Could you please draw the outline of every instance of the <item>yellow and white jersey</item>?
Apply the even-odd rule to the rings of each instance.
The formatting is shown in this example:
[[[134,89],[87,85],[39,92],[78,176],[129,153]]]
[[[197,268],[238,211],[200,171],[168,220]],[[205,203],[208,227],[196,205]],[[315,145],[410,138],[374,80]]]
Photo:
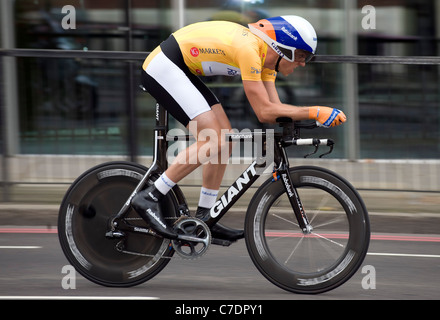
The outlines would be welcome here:
[[[193,24],[176,31],[148,55],[143,64],[142,83],[147,90],[171,115],[185,126],[193,119],[199,115],[210,110],[213,105],[220,103],[215,95],[198,76],[212,76],[217,75],[236,76],[241,75],[242,80],[255,81],[275,81],[276,72],[263,67],[267,54],[268,47],[266,43],[243,26],[232,22],[218,21],[212,21]]]
[[[241,75],[242,80],[261,81],[275,81],[276,76],[276,72],[263,67],[267,52],[267,44],[262,40],[249,31],[249,29],[236,23],[224,21],[211,21],[192,24],[177,31],[173,34],[180,48],[184,60],[190,71],[196,75],[207,76],[219,75],[232,76]]]

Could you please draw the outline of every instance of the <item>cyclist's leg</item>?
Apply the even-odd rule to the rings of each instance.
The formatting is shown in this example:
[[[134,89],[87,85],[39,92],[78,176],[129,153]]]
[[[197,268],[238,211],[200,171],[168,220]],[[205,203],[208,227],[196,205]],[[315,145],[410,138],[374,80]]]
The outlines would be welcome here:
[[[178,182],[203,164],[203,183],[202,188],[218,191],[226,168],[226,163],[222,163],[222,150],[227,150],[228,155],[231,151],[230,143],[226,141],[224,134],[231,129],[229,121],[220,104],[215,104],[211,110],[203,113],[194,118],[188,127],[192,135],[197,138],[196,142],[178,154],[173,162],[163,174],[174,183]],[[232,241],[240,239],[244,237],[244,230],[237,230],[229,228],[218,223],[211,228],[212,237]],[[205,221],[209,220],[210,216],[209,212],[211,205],[206,207],[199,207],[196,214],[197,217]]]
[[[200,197],[206,197],[202,193],[208,190],[212,194],[211,199],[201,201],[195,216],[205,221],[210,220],[210,210],[216,199],[215,193],[217,195],[227,165],[227,161],[232,148],[231,143],[226,141],[225,134],[231,130],[231,126],[229,120],[220,104],[212,105],[212,110],[204,113],[194,118],[188,127],[192,134],[197,138],[198,141],[185,150],[178,154],[174,162],[170,166],[165,173],[172,181],[179,181],[184,177],[203,164],[203,182]],[[211,227],[212,237],[220,239],[234,241],[244,237],[244,230],[231,229],[218,223]],[[226,151],[227,156],[223,155]]]
[[[201,139],[179,154],[163,175],[155,182],[153,186],[139,193],[132,201],[133,206],[147,222],[151,222],[153,229],[162,229],[164,223],[160,209],[160,197],[168,192],[172,186],[201,165],[212,159],[217,158],[222,144],[226,143],[224,139],[220,139],[223,125],[218,119],[212,107],[220,103],[215,96],[198,77],[191,73],[185,64],[177,43],[172,36],[161,44],[161,48],[157,48],[147,59],[143,66],[142,81],[144,86],[147,90],[171,115],[185,126],[189,125],[190,131],[197,139],[202,131],[207,130],[214,133],[211,139],[205,140]],[[202,159],[198,156],[200,151],[204,151]],[[153,214],[146,214],[153,209]],[[221,176],[223,176],[224,169],[222,169]],[[214,109],[222,108],[219,106]]]
[[[219,190],[220,186],[222,180],[227,166],[227,162],[230,154],[232,150],[231,143],[228,143],[223,146],[223,148],[215,161],[210,161],[203,166],[203,182],[202,187],[213,190]],[[223,141],[226,141],[224,134],[230,131],[232,128],[229,120],[221,105],[217,104],[212,107],[212,111],[215,113],[216,117],[219,122],[222,129],[222,133],[219,139]]]
[[[232,129],[229,121],[220,104],[212,106],[212,110],[204,113],[194,118],[188,126],[191,133],[198,141],[179,154],[177,156],[166,172],[167,176],[173,181],[178,182],[202,164],[203,164],[203,182],[202,186],[209,189],[218,190],[220,186],[227,164],[223,163],[228,159],[222,159],[222,150],[226,150],[229,155],[230,151],[230,144],[225,141],[224,132]]]
[[[222,127],[222,131],[219,139],[225,143],[221,145],[221,149],[216,159],[212,159],[203,165],[203,182],[200,194],[199,204],[197,209],[196,216],[204,221],[209,220],[211,207],[215,204],[220,187],[227,165],[228,160],[232,150],[232,143],[226,141],[225,133],[229,133],[232,128],[229,120],[221,105],[217,104],[212,107],[212,111],[216,114],[216,117]],[[238,230],[227,227],[219,223],[218,223],[211,227],[212,236],[215,238],[232,241],[240,239],[244,237],[244,230]]]
[[[201,114],[194,118],[188,126],[189,130],[194,137],[196,137],[197,141],[186,149],[180,152],[176,157],[174,161],[165,172],[168,177],[173,181],[177,183],[178,182],[196,169],[201,165],[208,162],[213,159],[217,159],[220,154],[221,149],[226,145],[226,141],[221,141],[220,137],[223,129],[214,111],[210,110]]]
[[[210,152],[208,160],[211,158],[216,157],[219,152],[222,143],[216,139],[209,139],[205,141],[198,140],[186,149],[182,151],[176,156],[175,160],[169,167],[156,181],[153,185],[138,193],[132,200],[132,206],[136,211],[153,229],[164,237],[174,239],[177,235],[167,224],[163,217],[160,206],[161,200],[170,189],[177,183],[201,165],[199,154],[201,148],[207,148]],[[190,131],[195,137],[199,137],[201,131],[207,129],[219,136],[221,132],[221,127],[213,111],[210,110],[198,115],[193,120],[197,125],[188,126]]]

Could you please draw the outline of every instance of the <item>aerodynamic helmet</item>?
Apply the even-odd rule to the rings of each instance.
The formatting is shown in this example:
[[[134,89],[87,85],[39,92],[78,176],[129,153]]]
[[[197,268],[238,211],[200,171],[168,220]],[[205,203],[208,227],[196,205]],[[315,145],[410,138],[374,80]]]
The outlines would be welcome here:
[[[312,58],[316,51],[317,45],[317,37],[316,32],[312,25],[305,19],[301,17],[293,15],[288,15],[264,19],[248,25],[251,32],[258,36],[264,41],[283,58],[291,62],[295,61],[295,50],[299,49],[309,54],[304,62],[308,62]]]

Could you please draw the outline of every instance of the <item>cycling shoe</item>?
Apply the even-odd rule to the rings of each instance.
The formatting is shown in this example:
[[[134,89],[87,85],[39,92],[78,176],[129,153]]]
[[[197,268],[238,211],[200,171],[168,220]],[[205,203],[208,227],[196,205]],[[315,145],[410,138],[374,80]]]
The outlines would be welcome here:
[[[217,223],[210,228],[212,237],[215,238],[224,240],[233,241],[244,238],[244,230],[239,230],[230,228],[223,225],[219,223]],[[210,219],[210,209],[201,207],[198,207],[196,213],[196,217],[205,222]]]
[[[133,208],[152,229],[158,234],[166,238],[172,239],[176,239],[177,235],[172,228],[167,225],[162,213],[161,208],[160,202],[165,196],[159,191],[158,191],[154,185],[153,185],[138,193],[132,200],[131,204]]]

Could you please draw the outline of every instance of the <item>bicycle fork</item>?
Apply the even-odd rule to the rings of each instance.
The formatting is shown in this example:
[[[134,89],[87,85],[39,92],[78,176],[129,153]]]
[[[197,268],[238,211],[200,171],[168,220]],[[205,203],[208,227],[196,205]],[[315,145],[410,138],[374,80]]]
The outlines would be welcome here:
[[[287,155],[285,149],[280,145],[278,149],[282,154],[278,154],[276,163],[278,163],[277,168],[275,168],[274,179],[281,179],[282,182],[292,208],[295,214],[299,226],[304,234],[309,234],[314,230],[310,223],[308,219],[300,198],[291,178],[289,168],[289,163]]]

